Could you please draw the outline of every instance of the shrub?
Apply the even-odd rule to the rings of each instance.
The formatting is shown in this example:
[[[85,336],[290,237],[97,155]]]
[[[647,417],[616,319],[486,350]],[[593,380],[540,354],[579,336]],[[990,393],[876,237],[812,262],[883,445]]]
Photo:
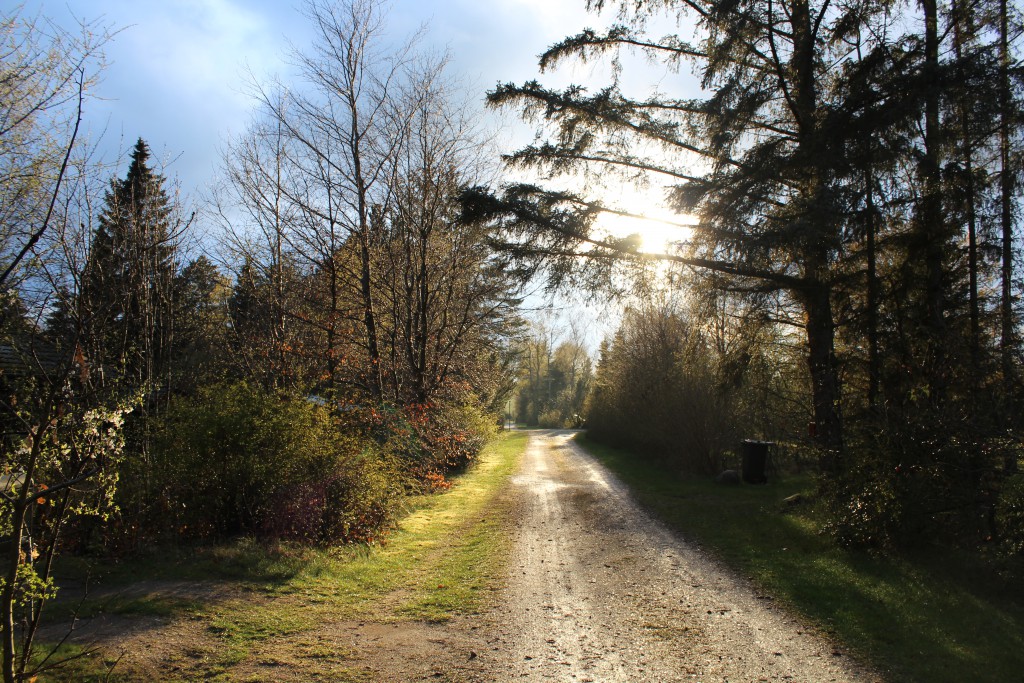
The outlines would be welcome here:
[[[842,479],[825,481],[824,498],[828,508],[828,520],[824,528],[841,546],[874,549],[884,549],[893,545],[899,540],[904,522],[903,494],[904,474],[889,466],[884,458],[863,455],[855,461],[855,465]]]
[[[645,453],[657,455],[682,472],[710,474],[720,472],[722,451],[738,440],[730,393],[720,388],[715,372],[716,360],[708,343],[686,317],[672,310],[632,311],[625,318],[611,345],[605,348],[587,408],[586,421],[590,435],[609,443],[627,445]]]
[[[1017,474],[1004,481],[996,508],[995,523],[999,536],[1001,546],[1008,554],[1024,555],[1024,474]]]
[[[372,439],[410,478],[405,481],[417,492],[442,490],[448,487],[446,476],[461,470],[474,460],[483,447],[497,432],[497,421],[495,416],[474,405],[466,403],[432,403],[428,404],[413,404],[398,408],[394,407],[349,409],[342,414],[348,428],[363,434]]]
[[[446,471],[462,469],[474,460],[489,440],[497,434],[497,422],[494,416],[477,406],[467,403],[459,403],[440,407],[435,410],[430,423],[431,429],[424,433],[425,446],[432,452],[435,460],[442,464]]]
[[[402,491],[396,470],[385,459],[364,456],[351,458],[344,466],[327,473],[320,479],[301,482],[293,488],[281,489],[274,494],[270,507],[273,513],[263,519],[260,532],[276,538],[320,544],[343,542],[375,542],[392,521],[394,509],[392,502]]]
[[[563,421],[560,412],[556,409],[552,409],[540,413],[538,417],[538,426],[547,429],[558,429],[563,427]]]
[[[392,519],[395,499],[401,488],[396,470],[370,439],[343,435],[329,409],[294,394],[270,393],[245,383],[215,385],[202,389],[195,398],[176,401],[161,421],[154,442],[152,466],[155,502],[153,525],[186,537],[206,538],[253,533],[324,543],[375,538]]]
[[[921,409],[905,412],[891,408],[866,428],[850,432],[850,442],[843,455],[844,465],[825,485],[826,500],[830,501],[831,519],[828,528],[842,545],[882,548],[900,548],[924,542],[972,546],[992,535],[993,494],[998,485],[999,467],[1006,447],[992,440],[946,428],[955,422],[946,413]],[[1009,514],[1012,504],[1005,507]]]

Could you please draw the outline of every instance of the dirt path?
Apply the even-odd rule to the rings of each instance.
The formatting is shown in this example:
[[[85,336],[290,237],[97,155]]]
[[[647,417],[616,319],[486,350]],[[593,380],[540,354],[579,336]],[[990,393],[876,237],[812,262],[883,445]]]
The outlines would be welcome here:
[[[482,680],[634,681],[875,681],[829,644],[774,607],[770,597],[760,595],[642,512],[622,485],[571,440],[572,432],[546,431],[533,433],[520,474],[512,480],[521,495],[517,538],[508,583],[499,605],[486,615],[488,649],[460,668],[471,678]]]
[[[482,614],[457,617],[445,624],[325,620],[318,629],[268,640],[218,680],[275,681],[451,681],[485,683],[520,680],[619,682],[730,681],[863,682],[880,680],[775,606],[770,596],[762,595],[648,516],[618,481],[572,441],[572,431],[537,431],[532,433],[520,472],[514,476],[501,508],[508,511],[514,549],[504,585]],[[203,620],[123,619],[98,618],[83,633],[127,654],[121,668],[134,680],[193,680],[213,673],[206,661],[222,658],[221,645]]]

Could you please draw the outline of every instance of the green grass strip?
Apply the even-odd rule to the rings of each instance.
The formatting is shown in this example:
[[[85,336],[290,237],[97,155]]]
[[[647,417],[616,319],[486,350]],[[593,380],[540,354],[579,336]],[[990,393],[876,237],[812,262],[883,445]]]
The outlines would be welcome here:
[[[487,446],[466,473],[454,479],[448,492],[410,500],[410,511],[383,545],[316,549],[293,546],[269,548],[249,540],[213,548],[181,550],[175,561],[170,550],[162,548],[159,560],[124,563],[103,575],[102,584],[130,586],[140,580],[224,582],[244,588],[245,597],[204,603],[200,595],[187,601],[152,595],[103,602],[101,609],[87,600],[83,611],[130,615],[155,614],[204,620],[212,641],[218,644],[204,674],[208,680],[231,680],[231,668],[249,658],[261,643],[280,638],[300,639],[325,622],[358,619],[381,621],[411,620],[444,621],[454,615],[477,612],[499,584],[507,558],[505,483],[518,466],[529,436],[523,432],[505,432]],[[83,664],[65,672],[79,680],[100,680],[102,675]]]

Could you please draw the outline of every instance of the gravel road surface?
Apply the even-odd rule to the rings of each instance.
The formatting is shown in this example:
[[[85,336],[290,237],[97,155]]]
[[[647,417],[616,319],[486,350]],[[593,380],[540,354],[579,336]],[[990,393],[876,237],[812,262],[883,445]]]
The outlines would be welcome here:
[[[650,517],[611,474],[575,444],[569,431],[533,431],[521,471],[512,481],[518,490],[516,542],[508,582],[498,606],[485,616],[486,648],[462,669],[479,680],[629,681],[877,681],[879,677],[860,668],[844,653],[775,606],[773,600],[733,575]]]

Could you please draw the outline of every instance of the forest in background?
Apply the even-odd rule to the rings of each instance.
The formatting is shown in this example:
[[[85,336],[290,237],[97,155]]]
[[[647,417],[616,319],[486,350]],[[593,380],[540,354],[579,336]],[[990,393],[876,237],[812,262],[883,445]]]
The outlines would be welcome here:
[[[54,596],[53,563],[60,551],[122,556],[161,543],[210,543],[241,535],[319,545],[381,540],[406,494],[442,490],[474,457],[506,411],[532,426],[588,428],[592,435],[659,459],[682,475],[711,475],[728,465],[741,438],[779,443],[783,464],[816,472],[830,532],[839,544],[890,553],[920,543],[954,544],[986,554],[1019,555],[1024,547],[1024,478],[1021,461],[1020,209],[1021,121],[1020,15],[1006,0],[900,5],[862,0],[719,3],[700,0],[589,4],[619,17],[608,31],[573,34],[541,56],[542,71],[573,60],[609,60],[613,82],[601,89],[501,83],[486,96],[493,107],[516,109],[540,128],[537,141],[502,158],[512,171],[534,173],[537,183],[506,183],[482,127],[438,56],[380,40],[387,13],[380,3],[310,1],[304,7],[319,39],[295,56],[296,82],[250,83],[257,104],[250,128],[226,144],[220,181],[190,214],[140,138],[122,166],[102,164],[80,131],[112,32],[88,23],[76,35],[16,12],[3,16],[0,95],[0,358],[4,422],[0,549],[6,559],[0,593],[5,681],[26,670],[45,601]],[[653,253],[637,239],[600,233],[598,217],[610,211],[595,180],[664,186],[669,206],[700,219],[689,239]],[[523,287],[541,281],[623,305],[623,320],[592,360],[582,328],[557,334],[549,321],[522,321]],[[671,73],[691,65],[705,90],[696,100],[667,92],[631,94],[626,53],[638,53]],[[697,19],[697,38],[646,31],[683,15]],[[548,183],[567,173],[583,182],[575,192]]]

